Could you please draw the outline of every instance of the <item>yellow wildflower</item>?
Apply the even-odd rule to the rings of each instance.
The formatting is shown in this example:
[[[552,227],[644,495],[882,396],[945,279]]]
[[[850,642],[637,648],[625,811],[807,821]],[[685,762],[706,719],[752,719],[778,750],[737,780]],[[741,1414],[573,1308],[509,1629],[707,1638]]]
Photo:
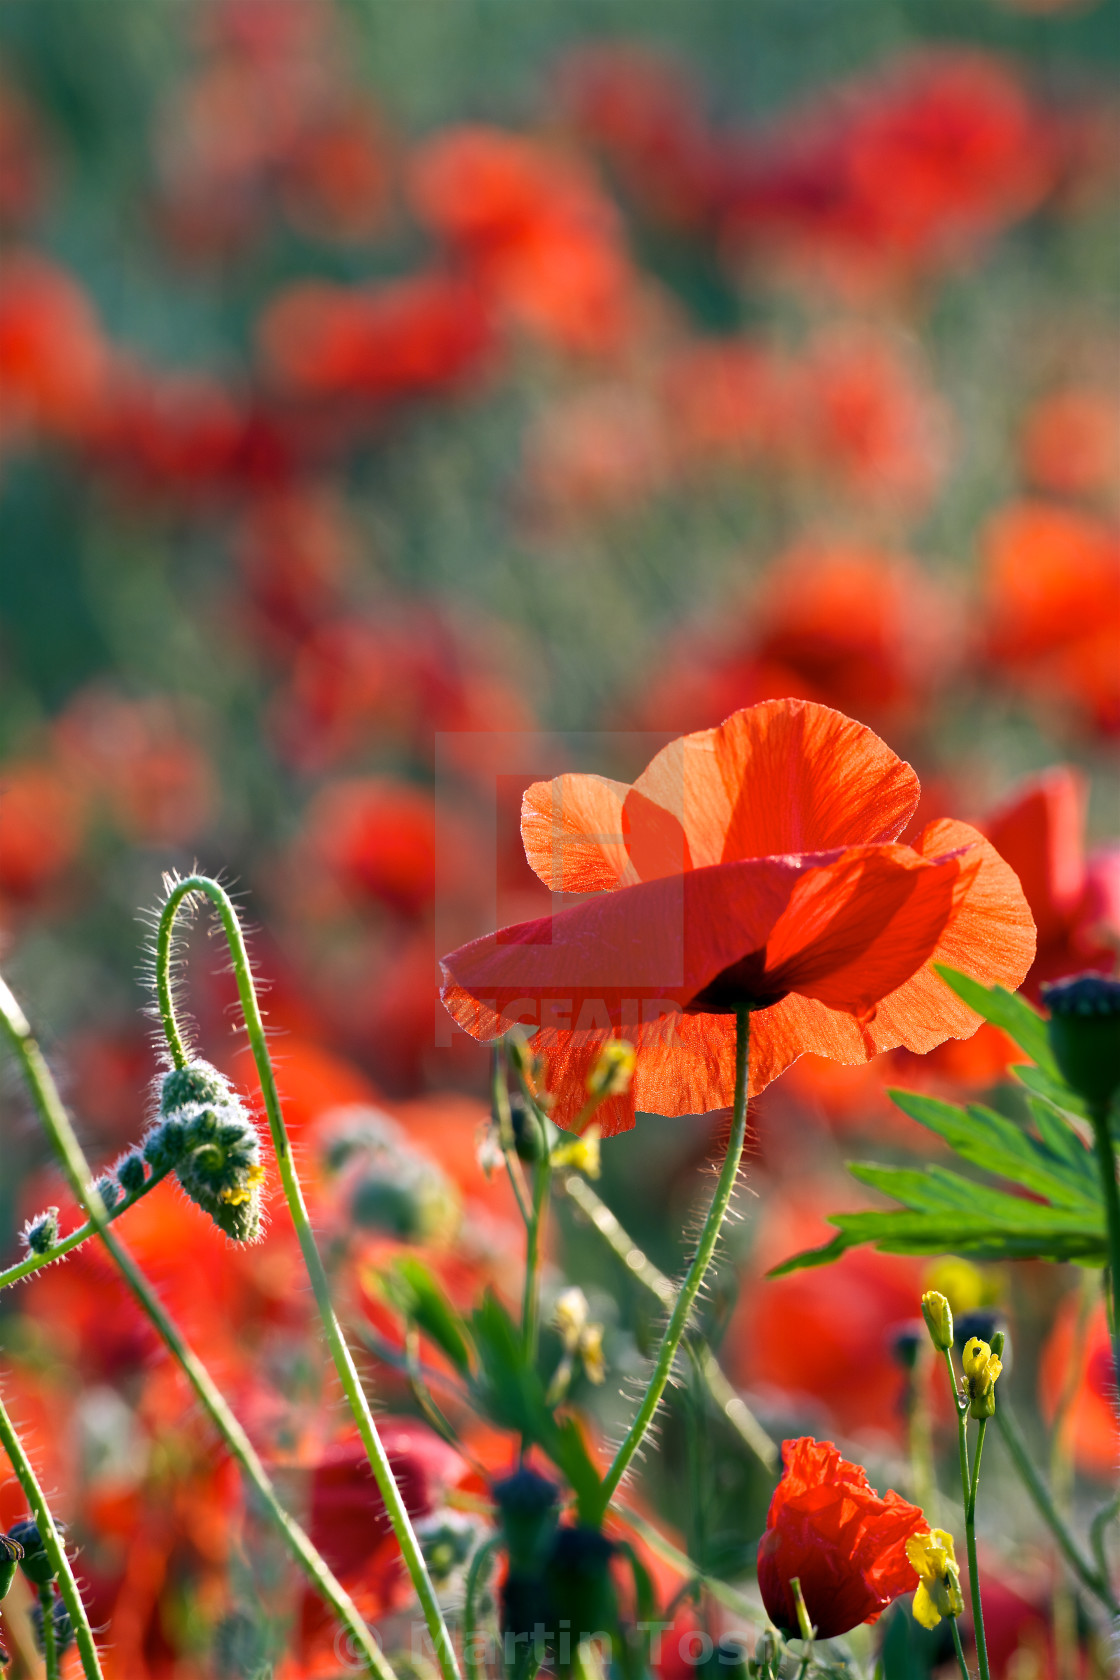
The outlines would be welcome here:
[[[956,1617],[962,1614],[964,1607],[952,1536],[946,1531],[935,1529],[927,1533],[912,1535],[906,1542],[907,1557],[919,1577],[919,1585],[912,1606],[914,1618],[927,1629],[935,1628],[944,1616]]]

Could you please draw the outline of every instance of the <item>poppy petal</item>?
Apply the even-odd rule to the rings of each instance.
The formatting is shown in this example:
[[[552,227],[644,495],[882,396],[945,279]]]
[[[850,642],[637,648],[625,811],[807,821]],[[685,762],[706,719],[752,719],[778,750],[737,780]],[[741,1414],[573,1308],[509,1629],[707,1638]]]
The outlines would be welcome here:
[[[658,753],[633,787],[681,819],[694,867],[752,857],[831,849],[842,845],[880,843],[895,839],[914,815],[921,789],[914,771],[871,730],[832,708],[812,702],[782,699],[739,710],[717,728],[682,737]]]
[[[555,892],[581,892],[602,891],[633,883],[641,878],[630,864],[623,832],[623,802],[629,790],[628,785],[590,774],[565,774],[550,781],[533,783],[522,796],[521,830],[527,861],[544,883]]]

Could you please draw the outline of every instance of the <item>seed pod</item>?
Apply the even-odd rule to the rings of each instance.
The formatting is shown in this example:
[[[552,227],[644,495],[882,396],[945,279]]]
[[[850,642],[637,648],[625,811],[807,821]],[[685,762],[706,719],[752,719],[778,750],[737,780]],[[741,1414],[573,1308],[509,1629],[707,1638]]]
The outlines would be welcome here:
[[[1106,1107],[1120,1084],[1120,981],[1093,972],[1063,979],[1042,987],[1042,998],[1052,1014],[1047,1030],[1054,1057],[1065,1081],[1090,1104]]]

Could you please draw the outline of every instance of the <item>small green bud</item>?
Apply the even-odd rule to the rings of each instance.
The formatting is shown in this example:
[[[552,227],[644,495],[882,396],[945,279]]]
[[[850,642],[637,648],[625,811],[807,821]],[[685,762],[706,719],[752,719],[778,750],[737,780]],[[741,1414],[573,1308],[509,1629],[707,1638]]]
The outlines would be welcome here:
[[[941,1351],[950,1351],[953,1346],[953,1320],[951,1308],[945,1296],[933,1290],[924,1293],[921,1300],[921,1310],[934,1347]]]
[[[151,1129],[143,1144],[143,1154],[155,1172],[173,1167],[185,1194],[207,1213],[227,1236],[240,1243],[259,1240],[261,1225],[261,1188],[264,1178],[257,1127],[229,1081],[204,1061],[167,1073],[161,1083],[160,1110],[165,1118]]]
[[[21,1239],[24,1245],[30,1252],[41,1255],[46,1253],[59,1241],[59,1211],[57,1207],[50,1207],[26,1222],[21,1234]]]
[[[0,1535],[0,1600],[4,1599],[9,1591],[19,1563],[24,1555],[23,1547],[19,1542],[6,1535]]]
[[[112,1212],[121,1198],[120,1186],[111,1175],[106,1174],[99,1177],[94,1186],[100,1197],[106,1212]]]
[[[197,1059],[184,1068],[172,1068],[161,1080],[159,1107],[162,1114],[169,1115],[182,1109],[225,1102],[229,1099],[231,1089],[228,1081],[209,1064]]]
[[[163,1173],[175,1165],[181,1157],[185,1146],[186,1130],[184,1123],[177,1117],[158,1122],[152,1126],[142,1141],[142,1154],[154,1173]]]
[[[1041,988],[1043,1001],[1051,1012],[1047,1036],[1060,1071],[1069,1086],[1094,1107],[1107,1107],[1120,1084],[1120,981],[1094,972],[1063,979]]]

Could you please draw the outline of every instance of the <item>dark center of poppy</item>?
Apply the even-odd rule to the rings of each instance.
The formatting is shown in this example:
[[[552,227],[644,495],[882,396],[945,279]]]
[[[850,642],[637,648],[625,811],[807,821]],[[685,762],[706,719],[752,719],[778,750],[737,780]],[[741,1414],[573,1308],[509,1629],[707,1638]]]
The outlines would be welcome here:
[[[686,1004],[685,1013],[735,1013],[744,1008],[759,1010],[769,1007],[788,995],[789,988],[775,976],[766,974],[766,949],[762,948],[750,953],[722,970]]]

